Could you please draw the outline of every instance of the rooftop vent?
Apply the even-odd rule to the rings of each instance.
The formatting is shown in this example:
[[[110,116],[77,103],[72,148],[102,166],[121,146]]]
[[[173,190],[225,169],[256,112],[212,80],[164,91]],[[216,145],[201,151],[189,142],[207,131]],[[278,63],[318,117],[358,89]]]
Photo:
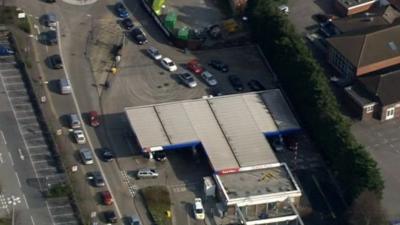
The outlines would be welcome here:
[[[392,51],[398,51],[397,45],[392,41],[388,43],[389,46]]]

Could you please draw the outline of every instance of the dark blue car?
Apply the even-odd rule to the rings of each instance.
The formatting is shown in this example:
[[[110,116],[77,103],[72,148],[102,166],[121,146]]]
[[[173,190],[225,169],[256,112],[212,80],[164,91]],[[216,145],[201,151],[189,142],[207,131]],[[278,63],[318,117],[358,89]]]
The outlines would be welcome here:
[[[0,56],[6,56],[14,54],[14,52],[9,48],[5,46],[0,45]]]
[[[118,17],[123,18],[127,18],[129,15],[127,10],[123,4],[119,2],[120,3],[116,3],[115,6],[115,10]]]

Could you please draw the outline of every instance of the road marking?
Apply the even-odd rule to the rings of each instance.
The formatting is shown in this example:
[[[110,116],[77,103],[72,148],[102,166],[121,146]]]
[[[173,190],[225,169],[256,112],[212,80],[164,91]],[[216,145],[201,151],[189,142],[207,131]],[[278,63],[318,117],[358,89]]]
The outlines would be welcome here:
[[[53,215],[50,210],[48,203],[48,201],[45,201],[46,207],[50,216],[50,221],[51,219],[52,224],[56,224],[55,223],[53,219]]]
[[[106,186],[110,193],[113,199],[116,199],[110,186],[107,178],[105,175],[104,171],[98,158],[99,157],[94,157],[95,160],[101,173],[103,176]],[[76,96],[74,90],[73,85],[71,85],[71,94],[78,116],[81,121],[86,121],[82,118],[82,114],[78,104]],[[61,44],[61,36],[59,23],[58,21],[56,26],[57,30],[58,44],[59,52],[60,56],[63,62],[65,62],[62,51]],[[83,132],[84,132],[93,155],[97,155],[94,151],[94,147],[87,132],[85,123],[82,123],[82,128]],[[122,218],[122,215],[116,200],[114,202],[114,207],[115,205],[116,212],[119,218]],[[71,81],[66,66],[63,67],[63,68],[66,78]]]
[[[2,153],[0,153],[0,163],[1,165],[4,161],[2,155]]]
[[[26,198],[25,194],[23,194],[23,198],[27,208],[28,210],[30,208]]]
[[[10,152],[8,152],[9,157],[11,162],[11,165],[14,166],[14,162]]]
[[[34,220],[32,216],[30,216],[32,224],[35,225],[36,225]]]
[[[66,214],[53,215],[53,217],[65,217],[72,216],[75,214],[71,213],[64,213]]]
[[[21,160],[24,160],[25,158],[25,156],[23,154],[21,149],[19,147],[18,152]]]
[[[4,134],[2,130],[0,130],[0,134],[3,140],[4,144],[6,144],[7,146],[7,144]]]
[[[18,175],[16,171],[15,173],[19,187],[20,189],[21,187],[21,183]]]
[[[336,217],[336,216],[333,211],[331,206],[328,201],[325,195],[322,191],[322,189],[321,189],[318,181],[314,175],[312,175],[312,178],[317,187],[317,188],[322,196],[328,208],[333,219],[337,218]]]

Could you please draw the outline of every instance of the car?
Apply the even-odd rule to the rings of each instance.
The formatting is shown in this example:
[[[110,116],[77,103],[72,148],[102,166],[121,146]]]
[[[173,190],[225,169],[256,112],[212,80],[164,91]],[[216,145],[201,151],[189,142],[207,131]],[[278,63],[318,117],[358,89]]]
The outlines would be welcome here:
[[[289,7],[286,5],[280,5],[279,7],[278,5],[278,10],[282,13],[286,15],[290,14],[289,13]]]
[[[107,223],[117,223],[117,219],[118,220],[116,215],[114,211],[108,210],[110,211],[105,211],[104,213],[104,217]]]
[[[201,75],[201,76],[206,83],[210,86],[214,86],[217,85],[218,82],[217,81],[213,75],[209,72],[208,71],[204,71]]]
[[[58,44],[57,32],[53,30],[51,30],[46,32],[45,32],[41,34],[41,38],[43,38],[44,42],[49,45],[54,45]]]
[[[142,168],[144,169],[140,169],[137,173],[137,177],[138,179],[145,178],[156,178],[160,175],[159,174],[155,169],[146,168]]]
[[[278,135],[280,136],[274,137],[273,138],[272,137],[271,144],[273,148],[276,152],[280,152],[285,150],[285,147],[284,142],[282,136]]]
[[[198,220],[204,220],[205,218],[205,214],[201,198],[195,198],[194,204],[193,205],[193,209],[194,217]]]
[[[121,23],[122,27],[127,30],[131,30],[134,26],[133,22],[130,18],[126,18],[122,20]]]
[[[236,75],[229,75],[228,78],[229,81],[233,87],[236,91],[240,91],[239,92],[244,90],[244,87],[242,82],[240,78]]]
[[[141,221],[140,221],[139,217],[134,215],[135,216],[131,216],[129,219],[129,225],[142,225]]]
[[[249,87],[252,91],[259,91],[266,90],[266,89],[259,81],[255,80],[251,80],[247,83]]]
[[[215,96],[222,96],[223,94],[219,88],[215,87],[211,88],[209,91],[210,95]]]
[[[150,56],[152,58],[155,60],[159,60],[163,57],[162,56],[158,50],[159,49],[155,49],[157,48],[151,46],[151,48],[150,46],[147,50],[147,52]]]
[[[44,25],[51,28],[55,28],[57,25],[57,18],[55,14],[53,13],[48,13],[43,16],[43,21]]]
[[[94,163],[93,159],[93,155],[90,149],[86,148],[83,148],[79,150],[80,154],[83,164],[88,165],[89,165]]]
[[[330,22],[332,22],[332,21],[335,17],[331,15],[328,15],[319,13],[314,15],[313,14],[313,18],[320,24],[326,24]]]
[[[144,33],[140,28],[136,27],[137,28],[132,29],[131,34],[132,36],[139,45],[143,45],[143,44],[147,43],[147,39]]]
[[[151,154],[153,154],[153,158],[157,161],[162,162],[160,161],[165,161],[167,159],[165,151],[156,151]]]
[[[87,178],[92,181],[92,184],[96,187],[103,187],[105,186],[105,182],[102,175],[99,171],[95,171],[88,173],[88,174]]]
[[[9,47],[2,45],[0,45],[0,56],[7,56],[12,55],[14,54],[14,50],[13,52]]]
[[[226,64],[219,60],[210,60],[208,64],[210,66],[217,70],[221,71],[222,72],[228,72],[229,70],[228,64],[227,66]]]
[[[73,131],[73,134],[77,144],[84,144],[86,143],[86,139],[82,130],[78,129],[77,129]]]
[[[107,190],[106,191],[102,191],[101,193],[101,197],[104,205],[112,205],[113,203],[113,201],[111,193]]]
[[[99,118],[97,112],[95,111],[90,111],[88,114],[89,122],[90,126],[94,127],[98,127],[100,124]]]
[[[69,114],[69,125],[72,129],[76,129],[81,127],[81,123],[79,118],[77,114],[73,113],[71,114]]]
[[[112,161],[114,159],[114,155],[111,151],[111,150],[107,148],[103,148],[101,151],[101,156],[103,161],[108,162]]]
[[[61,57],[59,54],[56,54],[49,57],[49,62],[51,66],[52,69],[62,69],[63,67],[63,65]]]
[[[198,60],[195,59],[190,61],[187,64],[187,68],[192,72],[197,75],[199,75],[204,72],[205,69],[202,67]]]
[[[175,71],[177,70],[177,66],[176,65],[170,58],[166,57],[164,57],[160,62],[163,67],[167,70],[171,72]]]
[[[127,10],[124,5],[120,2],[116,3],[114,7],[115,7],[115,11],[118,17],[123,18],[127,18],[129,15]]]
[[[178,74],[178,78],[186,85],[191,88],[193,88],[197,86],[197,83],[194,78],[190,73],[181,73],[183,74]]]

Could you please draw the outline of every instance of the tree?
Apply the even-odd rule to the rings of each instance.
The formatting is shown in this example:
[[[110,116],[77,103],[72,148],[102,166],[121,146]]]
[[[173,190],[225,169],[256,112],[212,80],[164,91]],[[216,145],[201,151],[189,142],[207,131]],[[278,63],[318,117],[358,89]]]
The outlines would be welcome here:
[[[388,224],[385,212],[376,193],[369,191],[363,191],[360,195],[353,203],[348,213],[348,223],[351,225],[384,225]]]

